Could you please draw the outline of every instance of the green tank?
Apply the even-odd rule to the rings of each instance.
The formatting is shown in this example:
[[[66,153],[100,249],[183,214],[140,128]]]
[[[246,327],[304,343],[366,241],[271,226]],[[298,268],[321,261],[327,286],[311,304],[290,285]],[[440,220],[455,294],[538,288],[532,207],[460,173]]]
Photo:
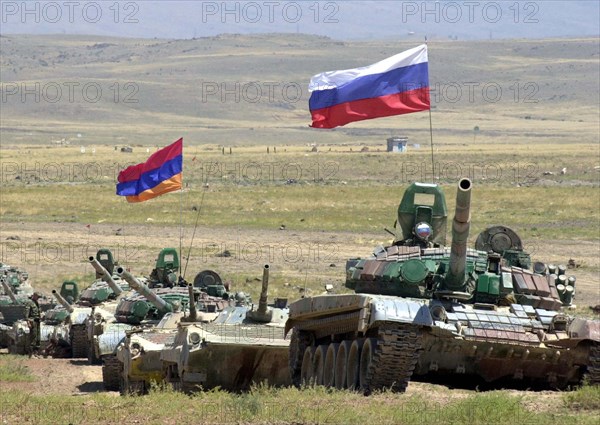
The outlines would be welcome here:
[[[287,300],[279,299],[270,307],[267,302],[269,266],[265,265],[263,273],[262,290],[258,306],[246,303],[246,297],[239,293],[232,301],[236,303],[224,309],[214,321],[207,323],[200,323],[196,321],[181,321],[171,341],[164,345],[160,356],[164,380],[177,389],[187,392],[218,387],[229,390],[247,390],[251,385],[265,382],[273,386],[285,386],[290,382],[287,370],[289,345],[289,341],[284,338],[284,326],[288,317]]]
[[[111,251],[107,249],[99,249],[94,257],[87,258],[96,271],[96,279],[85,289],[79,293],[78,285],[74,282],[70,281],[63,282],[60,293],[53,291],[54,296],[63,307],[70,312],[69,318],[62,324],[55,327],[52,339],[53,345],[62,348],[53,355],[61,355],[66,352],[63,348],[66,346],[70,347],[70,355],[74,358],[94,358],[90,352],[92,343],[93,331],[90,320],[110,320],[113,316],[118,303],[117,297],[130,287],[117,276],[112,276],[110,270],[114,269],[114,262]]]
[[[161,351],[165,344],[172,342],[179,322],[205,322],[214,320],[218,315],[228,304],[227,300],[228,296],[215,297],[199,290],[190,285],[186,288],[180,287],[150,289],[141,282],[135,280],[125,272],[118,272],[144,297],[151,303],[155,310],[154,319],[160,319],[159,324],[148,323],[125,332],[126,336],[117,349],[117,358],[122,366],[120,387],[121,393],[144,393],[149,387],[152,382],[162,382],[162,366],[160,360]],[[133,311],[133,302],[129,311]]]
[[[292,331],[289,367],[292,381],[297,385],[304,383],[358,389],[366,393],[383,388],[404,391],[412,377],[448,375],[461,380],[471,376],[488,381],[525,381],[560,387],[579,383],[585,376],[596,385],[600,378],[600,322],[570,317],[560,308],[569,301],[560,291],[558,282],[575,280],[557,272],[557,268],[537,262],[534,270],[529,269],[531,260],[514,232],[506,227],[496,226],[483,231],[474,250],[467,247],[470,224],[471,180],[463,179],[458,183],[451,245],[447,247],[445,239],[447,212],[443,190],[438,185],[413,183],[406,191],[399,206],[397,222],[401,232],[390,246],[376,248],[372,256],[348,260],[346,270],[346,285],[354,294],[317,296],[302,299],[290,305],[290,315],[285,331]]]
[[[13,323],[24,318],[25,309],[24,303],[34,291],[28,280],[28,275],[24,270],[0,263],[0,278],[3,282],[0,288],[0,323],[8,327],[12,326]],[[40,308],[47,309],[51,308],[50,304],[45,298],[40,300]],[[0,334],[0,344],[5,339]]]
[[[115,316],[116,309],[118,308],[121,298],[126,297],[130,291],[129,284],[116,275],[113,275],[113,267],[110,267],[110,271],[105,268],[103,264],[112,264],[105,256],[104,263],[99,262],[104,258],[90,256],[88,260],[95,270],[97,279],[104,281],[110,288],[111,291],[108,298],[112,301],[99,306],[94,305],[90,314],[86,320],[86,330],[88,345],[87,355],[89,364],[101,365],[103,362],[103,357],[107,352],[106,347],[100,344],[101,335],[107,332],[110,332],[104,337],[104,341],[111,341],[115,337],[109,333],[119,332],[121,325],[116,324],[117,320]],[[109,292],[105,286],[102,290]],[[115,350],[109,350],[110,353]]]
[[[13,291],[20,287],[8,283],[9,279],[5,275],[0,278],[0,290],[4,291],[0,297],[0,348],[8,348],[11,353],[18,354],[22,354],[26,353],[29,345],[29,327],[25,317],[26,306],[29,296],[21,292],[17,294]],[[41,313],[47,312],[53,306],[45,296],[41,296],[38,300]],[[47,342],[46,334],[42,334],[42,346]]]

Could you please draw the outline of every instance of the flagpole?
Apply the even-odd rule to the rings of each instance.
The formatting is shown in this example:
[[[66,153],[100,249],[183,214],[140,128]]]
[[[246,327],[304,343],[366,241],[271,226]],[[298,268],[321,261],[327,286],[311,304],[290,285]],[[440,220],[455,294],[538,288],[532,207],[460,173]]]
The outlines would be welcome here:
[[[187,269],[188,263],[190,258],[191,252],[200,215],[202,209],[206,191],[208,190],[208,175],[203,185],[203,191],[201,197],[200,204],[197,212],[194,226],[192,234],[188,251],[188,255],[185,264],[183,273],[183,277],[185,280],[185,276]]]
[[[181,260],[183,260],[182,242],[183,236],[183,178],[182,181],[182,186],[180,190],[180,229],[179,244],[179,255]],[[180,277],[182,277],[181,268],[180,266]]]
[[[435,165],[434,158],[433,137],[432,119],[431,106],[431,95],[429,101],[430,102],[429,109],[429,113],[430,135],[431,156],[432,166],[432,183],[435,183]],[[427,47],[428,45],[427,36],[425,36],[425,43]]]

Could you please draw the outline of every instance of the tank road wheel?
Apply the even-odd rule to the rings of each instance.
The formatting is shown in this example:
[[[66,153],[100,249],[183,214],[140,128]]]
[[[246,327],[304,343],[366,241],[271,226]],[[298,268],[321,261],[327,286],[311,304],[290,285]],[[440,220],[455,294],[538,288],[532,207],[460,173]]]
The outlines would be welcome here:
[[[346,380],[347,378],[347,362],[348,354],[350,350],[352,343],[351,341],[345,340],[340,344],[336,354],[335,365],[335,371],[334,375],[335,379],[335,389],[343,389],[347,388]]]
[[[106,391],[117,391],[121,390],[121,379],[123,370],[123,366],[121,362],[116,358],[116,355],[108,355],[103,358],[102,373],[103,383]]]
[[[335,387],[335,369],[337,353],[340,345],[339,343],[331,343],[328,347],[326,353],[324,365],[323,376],[323,385],[327,387]]]
[[[371,368],[372,368],[372,361],[376,351],[377,343],[377,339],[373,338],[370,338],[365,341],[361,351],[359,373],[359,382],[360,388],[365,394],[369,394],[371,392],[370,385],[371,378],[374,372]]]
[[[289,368],[291,376],[291,381],[294,386],[299,387],[302,383],[301,372],[305,349],[311,345],[311,334],[305,331],[301,331],[296,328],[293,328],[291,336],[289,354]]]
[[[324,367],[325,359],[328,347],[328,345],[319,345],[316,349],[313,356],[313,374],[315,385],[323,385]]]
[[[346,371],[347,373],[346,378],[347,388],[351,390],[357,389],[359,384],[359,367],[361,352],[364,343],[364,339],[353,340],[349,353],[348,352]]]
[[[301,369],[301,385],[309,385],[314,383],[313,360],[313,355],[315,348],[310,346],[305,349]]]
[[[583,378],[591,385],[600,385],[600,343],[596,342],[593,342],[590,348],[589,360],[586,373]]]
[[[88,353],[89,345],[87,337],[87,331],[84,325],[72,325],[70,333],[71,335],[71,342],[72,358],[88,358]]]

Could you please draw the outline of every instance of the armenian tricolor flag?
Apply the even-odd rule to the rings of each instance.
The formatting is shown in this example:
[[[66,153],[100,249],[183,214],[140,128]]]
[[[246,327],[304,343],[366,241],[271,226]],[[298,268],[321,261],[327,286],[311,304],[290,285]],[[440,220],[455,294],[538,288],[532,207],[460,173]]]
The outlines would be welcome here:
[[[180,139],[168,146],[159,150],[149,157],[146,162],[131,166],[121,171],[118,176],[118,183],[116,187],[116,194],[122,196],[126,196],[128,202],[132,203],[145,201],[156,197],[166,193],[178,190],[182,188],[182,171],[183,165],[182,152],[183,138]]]

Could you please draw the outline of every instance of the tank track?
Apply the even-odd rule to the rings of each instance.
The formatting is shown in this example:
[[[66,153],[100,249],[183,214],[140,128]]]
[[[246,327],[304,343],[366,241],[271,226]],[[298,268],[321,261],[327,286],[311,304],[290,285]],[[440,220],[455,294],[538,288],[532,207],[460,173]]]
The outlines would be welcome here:
[[[301,384],[301,365],[306,347],[311,346],[311,338],[309,333],[293,328],[290,343],[289,367],[292,385],[299,387]]]
[[[102,376],[104,387],[106,391],[120,391],[121,383],[121,377],[123,369],[121,362],[117,359],[116,355],[108,355],[103,358],[102,372]]]
[[[600,343],[596,342],[593,342],[590,348],[589,361],[587,372],[585,378],[590,385],[600,385]]]
[[[420,328],[414,325],[393,323],[383,323],[378,326],[377,347],[368,370],[366,382],[362,389],[367,394],[376,389],[390,388],[401,393],[405,391],[417,363],[418,353],[421,349],[420,342]]]
[[[73,325],[70,330],[71,334],[71,342],[72,358],[88,358],[88,349],[89,349],[87,337],[87,331],[85,325]]]

